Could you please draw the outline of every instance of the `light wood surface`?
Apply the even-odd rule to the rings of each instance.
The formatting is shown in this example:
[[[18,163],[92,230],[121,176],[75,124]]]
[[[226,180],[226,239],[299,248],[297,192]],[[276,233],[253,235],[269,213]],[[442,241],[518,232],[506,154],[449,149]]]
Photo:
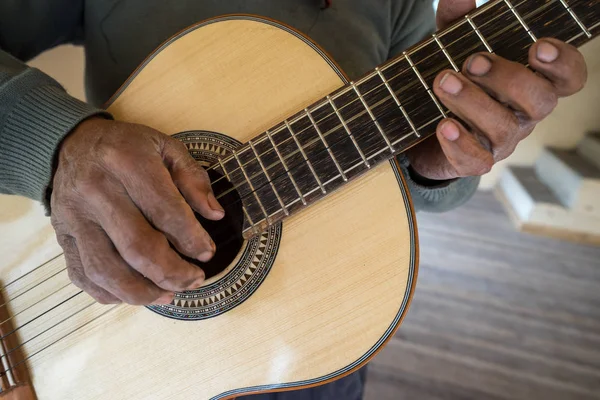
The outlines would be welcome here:
[[[410,213],[391,165],[386,163],[284,223],[282,240],[275,264],[263,284],[246,302],[224,315],[198,322],[183,322],[167,319],[140,307],[99,305],[68,283],[64,260],[60,257],[9,286],[6,291],[17,326],[21,325],[64,300],[74,298],[19,329],[33,382],[40,399],[207,399],[232,389],[306,380],[325,376],[361,358],[384,334],[398,313],[409,286],[410,250],[413,245],[407,211]],[[216,131],[244,141],[342,85],[342,80],[313,48],[287,32],[262,23],[237,20],[206,25],[171,43],[148,63],[116,99],[109,109],[118,119],[146,124],[169,134],[191,129]],[[33,268],[2,264],[4,276],[19,276],[12,271]],[[14,245],[17,252],[37,252],[36,244]],[[25,309],[48,294],[42,302]],[[43,284],[27,291],[43,280]]]

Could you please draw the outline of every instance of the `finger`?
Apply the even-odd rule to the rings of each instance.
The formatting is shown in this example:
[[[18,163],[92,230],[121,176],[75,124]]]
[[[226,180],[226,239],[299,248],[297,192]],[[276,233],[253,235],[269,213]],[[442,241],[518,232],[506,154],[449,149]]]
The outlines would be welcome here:
[[[86,277],[95,284],[126,303],[134,305],[167,304],[172,301],[174,294],[159,288],[154,284],[129,267],[117,252],[107,236],[97,224],[88,223],[76,230],[76,242],[79,249],[81,261]]]
[[[116,304],[121,303],[121,300],[107,291],[95,284],[85,276],[84,270],[74,238],[67,235],[58,235],[57,238],[59,243],[63,249],[69,278],[73,284],[87,293],[99,303],[104,304]]]
[[[215,197],[211,186],[209,177],[205,169],[191,157],[186,148],[182,143],[174,139],[169,138],[165,144],[163,151],[163,156],[175,184],[190,205],[199,213],[207,219],[216,220],[222,219],[224,215],[224,210]]]
[[[552,38],[545,38],[537,41],[529,50],[529,62],[532,68],[548,78],[556,90],[559,97],[568,96],[579,92],[586,84],[588,75],[586,63],[584,57],[574,46]]]
[[[480,176],[489,172],[495,163],[492,155],[481,143],[474,135],[467,131],[461,123],[453,119],[445,119],[438,124],[436,134],[441,147],[449,163],[456,171],[456,175],[460,177],[473,176]]]
[[[114,189],[115,183],[110,183],[111,191],[103,188],[108,185],[98,182],[92,186],[87,187],[84,195],[96,220],[109,237],[117,250],[126,263],[153,282],[162,289],[172,291],[180,291],[199,287],[204,280],[204,272],[199,268],[183,260],[170,246],[164,235],[153,228],[129,198],[123,187],[120,191]]]
[[[444,29],[460,18],[467,14],[476,7],[476,0],[440,0],[438,4],[436,19],[437,25],[439,29]]]
[[[205,262],[211,259],[216,249],[215,245],[210,236],[197,220],[192,210],[180,193],[175,185],[169,172],[158,155],[142,158],[133,155],[129,157],[121,157],[116,175],[124,186],[129,196],[152,225],[166,236],[169,241],[182,253],[192,258]]]
[[[519,139],[523,135],[520,122],[515,113],[493,99],[479,87],[460,74],[449,71],[445,71],[436,77],[434,84],[434,92],[449,109],[462,120],[472,127],[474,131],[482,133],[490,143],[491,150],[495,160],[501,160],[507,157],[514,149]]]
[[[549,81],[531,71],[521,64],[507,60],[494,54],[483,53],[473,55],[467,59],[463,67],[463,73],[472,81],[481,87],[498,101],[503,104],[507,104],[513,109],[519,112],[519,117],[532,122],[539,122],[551,113],[557,105],[557,95],[555,89]]]

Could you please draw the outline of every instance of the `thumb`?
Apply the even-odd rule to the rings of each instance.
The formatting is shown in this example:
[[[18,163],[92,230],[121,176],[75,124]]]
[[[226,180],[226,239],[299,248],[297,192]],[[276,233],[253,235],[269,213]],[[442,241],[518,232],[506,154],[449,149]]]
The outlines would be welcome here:
[[[475,8],[476,8],[476,0],[440,0],[437,9],[437,15],[436,20],[438,29],[443,29],[449,26],[453,22],[461,18]]]

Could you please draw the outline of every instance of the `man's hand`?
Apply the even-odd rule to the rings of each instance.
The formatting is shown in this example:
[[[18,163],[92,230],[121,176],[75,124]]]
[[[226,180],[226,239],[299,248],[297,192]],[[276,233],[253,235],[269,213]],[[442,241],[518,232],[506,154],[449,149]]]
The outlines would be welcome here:
[[[220,220],[225,213],[213,194],[207,172],[195,162],[182,143],[159,132],[144,126],[93,118],[83,122],[64,140],[59,152],[51,200],[52,222],[65,255],[70,279],[101,303],[126,303],[140,305],[172,302],[173,292],[198,287],[205,278],[201,269],[183,260],[170,246],[170,241],[182,254],[206,263],[215,253],[215,244],[196,219],[191,207],[207,219]]]
[[[538,74],[531,71],[521,64],[509,61],[493,54],[485,53],[476,54],[467,59],[460,74],[450,70],[441,72],[435,79],[433,91],[443,104],[469,126],[464,126],[455,119],[445,119],[439,123],[435,136],[406,152],[413,170],[423,177],[435,180],[443,180],[461,177],[482,175],[490,171],[494,164],[512,154],[518,143],[530,134],[538,122],[544,119],[555,108],[558,98],[574,94],[582,89],[587,79],[587,71],[583,56],[572,46],[558,40],[541,38],[529,49],[529,64]],[[475,7],[475,0],[440,0],[437,15],[438,28],[445,28],[455,20],[462,17]]]

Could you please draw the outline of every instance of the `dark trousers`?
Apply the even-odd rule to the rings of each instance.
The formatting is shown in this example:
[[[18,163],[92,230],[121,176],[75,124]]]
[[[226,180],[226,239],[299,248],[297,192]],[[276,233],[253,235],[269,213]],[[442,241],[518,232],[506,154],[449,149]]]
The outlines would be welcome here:
[[[345,377],[324,385],[306,389],[276,393],[270,393],[239,397],[236,400],[362,400],[366,378],[367,369],[366,366],[359,370]]]

